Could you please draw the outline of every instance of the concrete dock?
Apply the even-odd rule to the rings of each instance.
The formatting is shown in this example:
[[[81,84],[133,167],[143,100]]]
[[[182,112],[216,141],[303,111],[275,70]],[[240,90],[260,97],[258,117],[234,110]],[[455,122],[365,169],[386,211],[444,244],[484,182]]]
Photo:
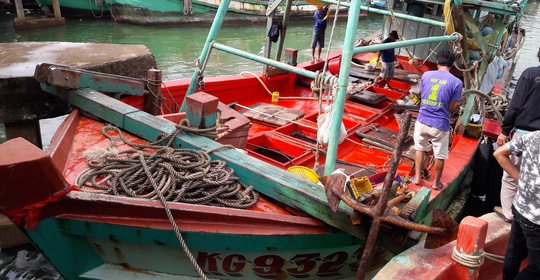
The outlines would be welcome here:
[[[42,63],[59,64],[94,71],[142,79],[146,78],[148,69],[156,68],[156,62],[154,56],[146,46],[142,45],[110,44],[51,42],[27,42],[23,43],[0,43],[0,123],[5,123],[7,139],[22,137],[33,143],[38,147],[42,147],[39,126],[39,119],[56,117],[67,113],[71,110],[65,102],[58,98],[42,91],[39,84],[33,77],[36,65]]]

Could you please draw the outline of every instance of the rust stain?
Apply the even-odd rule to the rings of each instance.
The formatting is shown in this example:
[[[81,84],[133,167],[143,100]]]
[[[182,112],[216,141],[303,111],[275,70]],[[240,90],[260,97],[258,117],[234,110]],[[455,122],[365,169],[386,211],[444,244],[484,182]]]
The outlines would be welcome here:
[[[114,249],[115,254],[118,260],[124,260],[123,254],[120,248],[119,248],[115,246]]]
[[[93,247],[95,248],[98,253],[99,254],[103,256],[104,254],[105,256],[105,250],[101,247],[102,246],[96,243],[92,243]]]

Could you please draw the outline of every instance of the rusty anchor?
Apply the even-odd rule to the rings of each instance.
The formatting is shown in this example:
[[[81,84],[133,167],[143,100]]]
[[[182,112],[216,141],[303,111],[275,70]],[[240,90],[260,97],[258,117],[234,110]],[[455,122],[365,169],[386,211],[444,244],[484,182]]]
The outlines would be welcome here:
[[[401,129],[398,135],[398,139],[393,153],[389,169],[385,178],[382,192],[377,203],[372,206],[360,203],[344,192],[344,186],[346,182],[346,175],[341,173],[331,174],[320,179],[325,187],[325,192],[330,208],[335,212],[338,208],[340,202],[342,201],[355,210],[351,218],[353,224],[358,224],[360,221],[359,213],[373,218],[368,236],[358,268],[356,276],[356,279],[363,279],[365,274],[365,269],[372,251],[375,245],[382,222],[394,225],[406,229],[428,233],[426,244],[426,248],[435,248],[451,241],[455,239],[457,235],[457,228],[458,224],[454,221],[442,210],[434,211],[432,226],[429,226],[404,219],[394,212],[389,204],[393,204],[398,200],[388,202],[390,190],[392,186],[406,138],[411,122],[411,114],[407,112],[404,117]]]

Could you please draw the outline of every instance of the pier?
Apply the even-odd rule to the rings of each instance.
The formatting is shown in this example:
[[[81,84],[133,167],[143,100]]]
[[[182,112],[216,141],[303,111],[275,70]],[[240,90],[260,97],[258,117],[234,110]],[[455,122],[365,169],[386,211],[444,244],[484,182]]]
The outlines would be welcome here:
[[[14,19],[14,25],[15,29],[26,29],[41,28],[50,26],[65,25],[65,19],[66,18],[62,17],[59,3],[59,0],[52,0],[53,7],[54,13],[54,17],[35,16],[31,16],[27,17],[25,14],[23,5],[22,0],[15,0],[16,11],[17,13],[17,18]]]
[[[5,125],[7,139],[18,137],[23,137],[38,147],[42,147],[39,122],[40,119],[57,117],[68,113],[70,109],[68,105],[60,99],[42,91],[39,84],[34,78],[34,71],[37,64],[44,63],[58,64],[111,74],[120,75],[135,78],[146,78],[148,69],[156,68],[155,58],[148,48],[143,45],[81,43],[54,42],[28,42],[24,43],[0,43],[0,53],[8,54],[0,57],[0,122]]]

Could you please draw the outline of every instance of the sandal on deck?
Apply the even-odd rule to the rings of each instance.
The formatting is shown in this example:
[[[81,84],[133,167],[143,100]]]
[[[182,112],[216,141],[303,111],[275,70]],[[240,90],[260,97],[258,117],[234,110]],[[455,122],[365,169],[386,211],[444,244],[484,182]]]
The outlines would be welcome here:
[[[435,190],[439,191],[440,190],[445,187],[444,186],[441,181],[440,183],[439,181],[439,183],[437,187],[433,187],[432,185],[432,189]]]
[[[421,186],[420,183],[416,183],[415,180],[415,176],[412,176],[410,179],[413,184],[417,186]]]

